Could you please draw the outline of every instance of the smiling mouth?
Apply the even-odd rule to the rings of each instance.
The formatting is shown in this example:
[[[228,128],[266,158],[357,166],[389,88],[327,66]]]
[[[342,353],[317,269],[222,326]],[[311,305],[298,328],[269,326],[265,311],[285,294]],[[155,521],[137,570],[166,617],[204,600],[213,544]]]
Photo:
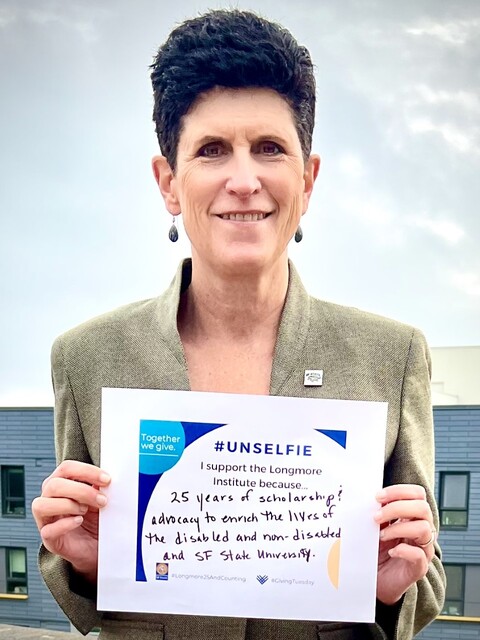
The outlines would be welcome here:
[[[268,217],[271,213],[252,212],[248,213],[232,213],[222,214],[218,216],[224,220],[228,220],[245,222],[260,221]]]

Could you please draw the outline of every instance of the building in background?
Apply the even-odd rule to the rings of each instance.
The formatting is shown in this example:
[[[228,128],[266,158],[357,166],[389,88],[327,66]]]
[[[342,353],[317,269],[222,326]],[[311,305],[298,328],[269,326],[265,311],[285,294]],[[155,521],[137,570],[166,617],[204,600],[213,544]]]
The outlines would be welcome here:
[[[432,348],[433,373],[432,382],[436,444],[436,488],[441,520],[440,539],[448,581],[446,602],[441,616],[417,637],[423,640],[463,640],[480,638],[480,347]],[[65,630],[70,629],[70,624],[44,585],[37,568],[37,555],[40,538],[31,513],[31,502],[38,494],[43,480],[55,467],[53,436],[53,410],[49,408],[0,409],[0,482],[1,502],[0,525],[0,623]]]
[[[31,512],[30,503],[39,493],[42,481],[55,469],[55,458],[53,440],[53,408],[25,408],[21,409],[0,409],[0,485],[1,501],[0,524],[0,624],[13,624],[62,630],[70,630],[70,624],[44,584],[37,568],[37,559],[40,537]]]
[[[448,347],[432,349],[432,401],[434,405],[434,413],[436,448],[436,493],[440,516],[439,542],[443,552],[443,560],[448,580],[445,604],[441,616],[417,637],[423,640],[457,640],[480,638],[480,347]]]

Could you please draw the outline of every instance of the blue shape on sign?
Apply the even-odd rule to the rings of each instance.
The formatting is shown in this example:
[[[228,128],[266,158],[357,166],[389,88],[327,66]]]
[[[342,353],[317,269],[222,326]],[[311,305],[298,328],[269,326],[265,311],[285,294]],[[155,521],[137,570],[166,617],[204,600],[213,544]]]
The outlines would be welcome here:
[[[139,473],[138,501],[137,524],[136,574],[136,581],[146,581],[146,577],[143,563],[142,546],[142,533],[144,520],[149,501],[154,489],[162,474],[153,475],[149,474]]]
[[[343,430],[332,430],[316,429],[316,431],[328,437],[337,443],[345,449],[346,449],[347,432]]]
[[[162,473],[173,467],[178,461],[183,453],[185,446],[185,433],[182,424],[178,422],[154,420],[140,420],[139,453],[139,470],[141,474],[153,475],[157,475]]]
[[[262,575],[257,575],[257,581],[262,585],[264,585],[268,580],[268,576],[266,575],[260,576]]]
[[[142,537],[143,525],[149,501],[154,490],[163,473],[172,468],[181,457],[185,448],[204,435],[225,425],[216,423],[196,423],[155,420],[142,420],[140,421],[139,444],[139,472],[136,557],[136,581],[146,581],[142,552]]]
[[[221,424],[211,423],[202,423],[182,422],[183,427],[185,432],[185,448],[191,444],[204,435],[212,431],[221,427],[225,426],[225,423]]]

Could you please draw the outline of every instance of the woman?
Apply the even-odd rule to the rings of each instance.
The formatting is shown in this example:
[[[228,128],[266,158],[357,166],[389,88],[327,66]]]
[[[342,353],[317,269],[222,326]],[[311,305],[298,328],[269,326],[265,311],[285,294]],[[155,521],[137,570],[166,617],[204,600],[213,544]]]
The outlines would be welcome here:
[[[287,256],[287,247],[306,211],[320,164],[319,156],[310,154],[315,105],[315,85],[310,54],[284,29],[245,11],[214,11],[178,26],[160,49],[153,65],[154,117],[162,156],[153,158],[153,171],[167,208],[174,219],[181,213],[192,248],[192,260],[183,262],[169,290],[158,299],[136,303],[93,320],[58,338],[53,348],[52,359],[56,404],[56,441],[59,466],[43,484],[42,495],[34,501],[33,510],[43,541],[39,563],[48,586],[76,627],[86,634],[94,625],[102,626],[102,639],[124,638],[292,639],[410,638],[441,610],[445,582],[434,537],[438,522],[433,496],[433,451],[431,410],[429,398],[429,358],[424,339],[416,330],[392,321],[309,298]],[[375,521],[381,524],[376,625],[232,619],[165,615],[99,614],[94,605],[97,558],[98,511],[107,501],[101,490],[111,479],[99,467],[100,395],[101,386],[170,389],[388,401],[389,405],[384,484]],[[322,387],[303,387],[303,374],[320,360],[330,374]],[[173,226],[169,237],[175,240],[177,232]]]

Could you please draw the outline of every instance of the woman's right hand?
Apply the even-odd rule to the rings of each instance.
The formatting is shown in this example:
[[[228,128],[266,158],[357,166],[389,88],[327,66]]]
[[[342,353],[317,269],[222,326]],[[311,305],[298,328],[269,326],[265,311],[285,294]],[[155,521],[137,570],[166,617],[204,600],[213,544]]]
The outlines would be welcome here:
[[[34,499],[32,503],[32,511],[44,545],[52,553],[60,556],[72,564],[73,568],[86,580],[93,583],[96,581],[98,560],[98,512],[108,501],[99,489],[110,484],[110,476],[101,469],[93,465],[73,460],[66,460],[59,465],[43,483],[41,496]]]

